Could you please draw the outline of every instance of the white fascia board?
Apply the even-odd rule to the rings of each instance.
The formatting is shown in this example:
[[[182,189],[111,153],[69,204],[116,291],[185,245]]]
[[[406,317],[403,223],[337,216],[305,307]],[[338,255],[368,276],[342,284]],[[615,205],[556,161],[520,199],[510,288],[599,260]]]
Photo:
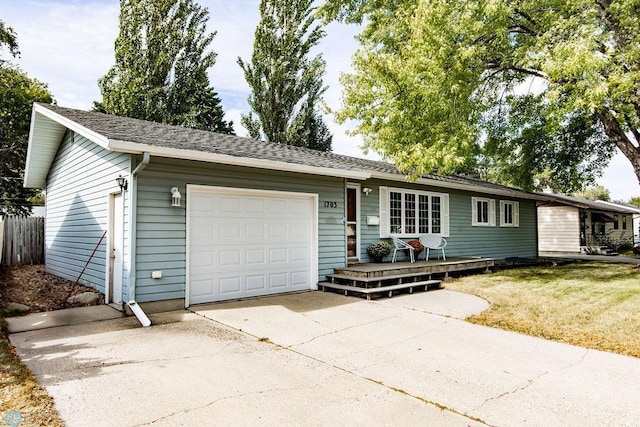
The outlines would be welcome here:
[[[505,190],[488,188],[483,186],[478,186],[467,184],[449,182],[424,178],[420,178],[414,181],[408,181],[407,176],[381,172],[375,172],[370,175],[374,178],[425,185],[436,187],[461,190],[501,196],[522,199],[529,199],[536,200],[549,201],[552,199],[540,195],[513,190],[503,189]]]
[[[148,145],[116,140],[109,140],[108,149],[114,151],[135,154],[141,154],[146,151],[152,156],[188,160],[201,161],[206,162],[273,170],[335,177],[359,180],[365,180],[371,177],[369,173],[363,172],[312,166],[270,160],[239,157],[223,154],[212,153],[155,146]]]
[[[640,207],[635,207],[624,205],[619,204],[614,202],[605,201],[601,200],[598,200],[595,202],[600,203],[607,204],[619,209],[629,211],[626,213],[640,213]]]
[[[64,126],[68,129],[87,138],[88,139],[104,148],[108,149],[108,138],[81,125],[74,121],[67,118],[48,109],[44,106],[38,104],[34,104],[34,112],[49,118]]]
[[[93,141],[106,149],[108,142],[107,138],[82,126],[75,122],[37,103],[33,105],[30,126],[27,155],[25,166],[24,186],[28,188],[44,188],[46,184],[46,177],[57,152],[63,134],[69,129]]]

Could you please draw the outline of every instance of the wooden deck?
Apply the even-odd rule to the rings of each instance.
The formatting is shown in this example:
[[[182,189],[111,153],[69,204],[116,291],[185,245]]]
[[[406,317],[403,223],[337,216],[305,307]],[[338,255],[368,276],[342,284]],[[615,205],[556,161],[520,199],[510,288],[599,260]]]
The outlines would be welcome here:
[[[372,295],[386,293],[390,299],[395,291],[407,290],[412,294],[414,289],[441,289],[441,280],[434,280],[433,276],[445,279],[453,272],[481,270],[487,271],[494,267],[495,263],[493,259],[483,258],[451,258],[447,261],[433,260],[425,261],[372,264],[363,264],[334,269],[335,273],[327,276],[328,281],[317,283],[322,291],[331,290],[343,292],[346,297],[349,293],[365,295],[369,301]]]
[[[413,263],[407,261],[392,263],[372,263],[356,265],[342,268],[335,269],[335,274],[344,275],[355,277],[364,277],[368,278],[400,275],[405,274],[425,274],[440,275],[446,278],[450,272],[459,272],[471,270],[489,270],[493,268],[495,264],[494,259],[486,258],[471,257],[469,258],[448,258],[446,261],[431,259],[427,261],[419,260]]]

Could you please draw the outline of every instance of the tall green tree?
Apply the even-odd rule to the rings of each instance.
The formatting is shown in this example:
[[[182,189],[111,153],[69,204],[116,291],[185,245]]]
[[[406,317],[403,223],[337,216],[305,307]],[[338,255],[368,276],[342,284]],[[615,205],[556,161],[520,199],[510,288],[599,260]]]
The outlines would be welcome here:
[[[252,56],[250,64],[238,57],[238,62],[252,91],[248,101],[252,111],[248,114],[242,116],[242,122],[252,138],[263,139],[273,142],[310,148],[321,151],[331,151],[332,136],[321,116],[322,97],[326,89],[322,81],[326,65],[321,55],[311,56],[310,52],[325,34],[314,15],[315,9],[312,5],[313,0],[260,0],[260,21],[256,30]]]
[[[31,210],[31,203],[30,199],[36,195],[37,191],[23,188],[24,169],[28,144],[28,136],[33,102],[39,102],[50,103],[54,101],[46,85],[35,79],[30,78],[22,71],[14,65],[6,61],[0,61],[0,215],[15,214],[19,215],[28,214]],[[0,49],[6,45],[13,57],[19,54],[16,34],[0,20]]]
[[[526,129],[538,128],[525,136],[546,135],[544,140],[527,139],[524,146],[514,143],[507,152],[520,157],[526,167],[544,169],[535,155],[528,158],[522,153],[537,143],[555,150],[554,144],[565,144],[564,153],[575,153],[573,158],[559,156],[557,163],[560,167],[569,158],[568,169],[580,163],[597,171],[607,162],[616,147],[627,157],[640,182],[640,37],[640,0],[485,0],[481,1],[415,0],[329,0],[324,9],[326,16],[367,25],[359,37],[361,47],[354,57],[354,73],[343,77],[345,106],[338,118],[343,120],[354,119],[360,122],[357,132],[363,135],[366,146],[395,161],[402,169],[418,174],[435,169],[445,172],[454,170],[481,149],[492,125],[491,118],[518,118],[511,113],[522,96],[540,95],[528,98],[539,106]],[[577,174],[568,187],[579,187],[591,174]],[[518,120],[508,121],[507,132],[519,134]],[[585,142],[599,148],[591,154],[579,150]],[[577,125],[583,134],[578,138],[565,137]]]
[[[207,72],[215,63],[216,54],[208,49],[215,33],[207,33],[208,10],[191,0],[120,0],[120,31],[115,43],[115,65],[98,81],[103,100],[95,105],[96,110],[118,115],[225,133],[233,133],[232,122],[226,122],[219,97],[210,84]]]

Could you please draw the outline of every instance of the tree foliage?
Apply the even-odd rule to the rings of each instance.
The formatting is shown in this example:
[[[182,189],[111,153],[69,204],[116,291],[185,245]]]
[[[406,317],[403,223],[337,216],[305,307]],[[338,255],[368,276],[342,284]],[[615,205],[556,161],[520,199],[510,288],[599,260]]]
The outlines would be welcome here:
[[[215,63],[216,54],[208,49],[215,33],[207,33],[208,11],[191,0],[120,0],[120,31],[115,43],[115,64],[99,81],[103,101],[95,105],[96,110],[112,114],[225,133],[233,133],[232,123],[225,121],[219,97],[210,84],[207,72]]]
[[[366,146],[393,160],[402,169],[419,174],[436,169],[442,172],[454,171],[483,149],[488,137],[497,137],[496,130],[507,132],[506,136],[492,142],[500,151],[489,148],[485,154],[493,160],[505,178],[514,167],[546,171],[566,189],[574,189],[593,179],[610,158],[616,146],[628,158],[640,181],[640,37],[640,0],[486,0],[482,1],[414,0],[329,0],[324,8],[325,17],[367,23],[359,38],[361,47],[354,57],[354,73],[343,77],[345,105],[339,115],[340,120],[356,119],[361,123],[355,132],[362,134]],[[532,175],[514,179],[520,184],[532,185]],[[526,101],[538,104],[523,111]]]
[[[324,33],[313,14],[312,0],[262,0],[260,4],[260,21],[255,32],[255,38],[251,62],[247,63],[238,57],[238,62],[252,91],[248,101],[252,111],[248,114],[242,116],[242,122],[252,138],[263,139],[273,142],[306,147],[322,151],[331,151],[332,136],[322,118],[320,110],[323,95],[326,89],[323,85],[322,78],[325,72],[325,62],[320,55],[310,58],[310,50],[318,44]]]
[[[0,19],[0,49],[6,46],[10,54],[14,57],[18,56],[20,52],[19,51],[17,40],[17,36],[12,28],[8,26]],[[0,61],[1,65],[3,61]]]
[[[23,179],[28,143],[28,138],[33,102],[51,103],[53,99],[45,84],[30,78],[18,68],[9,64],[5,63],[0,66],[0,211],[0,215],[14,214],[21,215],[28,214],[31,209],[30,198],[36,195],[37,191],[23,188]]]
[[[603,186],[598,185],[596,186],[583,189],[585,190],[574,193],[574,197],[582,198],[588,200],[594,200],[611,201],[610,191]]]
[[[640,196],[636,196],[638,197],[632,197],[630,200],[629,198],[628,204],[640,207]]]

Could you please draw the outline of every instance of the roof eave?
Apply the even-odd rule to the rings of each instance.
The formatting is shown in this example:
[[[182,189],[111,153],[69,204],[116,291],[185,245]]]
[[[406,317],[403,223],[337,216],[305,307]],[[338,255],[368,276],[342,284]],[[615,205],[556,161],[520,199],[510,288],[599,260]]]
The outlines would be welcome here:
[[[149,152],[151,156],[155,156],[168,158],[199,161],[237,166],[241,166],[289,172],[301,173],[350,179],[361,180],[369,179],[370,174],[366,172],[304,165],[300,164],[269,160],[244,157],[239,157],[222,154],[180,149],[142,144],[119,140],[109,140],[109,150],[134,154],[140,154],[144,152]]]
[[[437,187],[453,189],[483,193],[521,199],[526,199],[546,201],[550,200],[549,198],[532,193],[528,193],[520,190],[512,190],[507,188],[503,189],[490,188],[482,186],[477,186],[469,184],[456,183],[426,178],[420,178],[412,182],[419,184]],[[373,172],[370,177],[381,179],[403,182],[407,182],[407,176],[381,172]]]
[[[102,135],[95,132],[37,103],[33,104],[25,168],[24,187],[29,188],[44,188],[49,170],[54,160],[64,134],[68,129],[89,139],[104,148],[108,148],[108,139]]]

